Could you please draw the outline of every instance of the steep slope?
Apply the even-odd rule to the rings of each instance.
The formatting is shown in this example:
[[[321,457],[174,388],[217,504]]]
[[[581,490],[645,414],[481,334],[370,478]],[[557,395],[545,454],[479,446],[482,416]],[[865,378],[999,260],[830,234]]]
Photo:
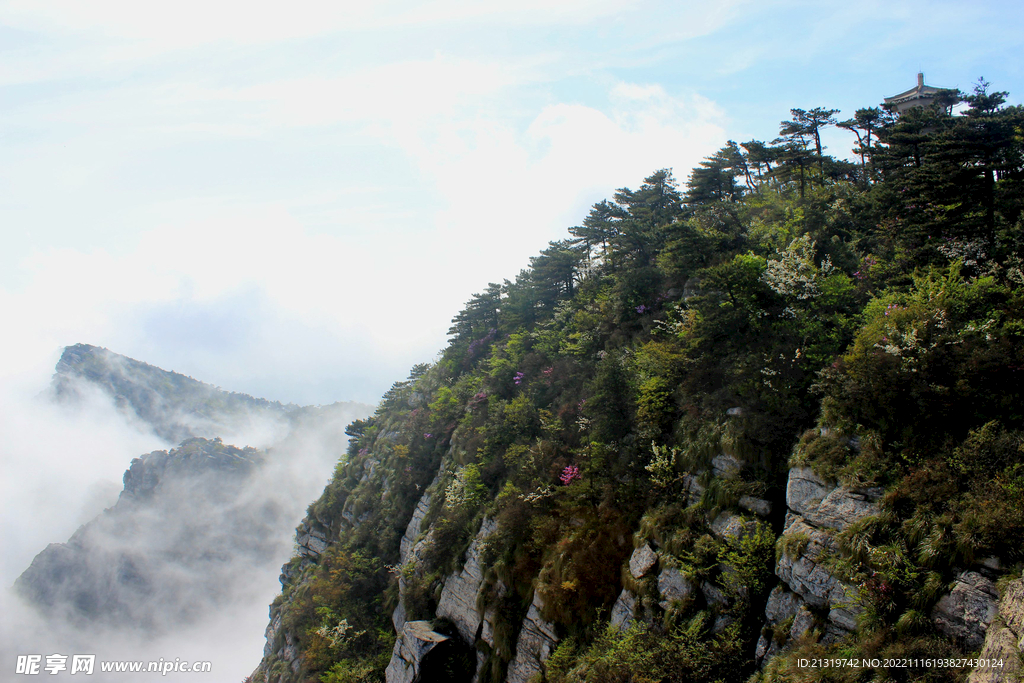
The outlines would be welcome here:
[[[435,365],[415,367],[408,380],[394,385],[371,418],[352,424],[347,454],[298,530],[298,553],[283,569],[281,594],[272,605],[264,657],[251,678],[259,683],[467,681],[771,681],[1006,680],[1019,666],[1017,587],[1024,558],[1024,143],[1024,111],[978,89],[962,117],[937,107],[896,116],[864,109],[848,125],[871,127],[861,166],[817,155],[810,142],[834,112],[795,110],[782,129],[786,144],[732,143],[692,173],[684,196],[664,170],[596,205],[570,240],[550,244],[517,279],[476,295],[453,322],[451,343]],[[1007,653],[1006,671],[978,665],[969,657],[982,649]]]

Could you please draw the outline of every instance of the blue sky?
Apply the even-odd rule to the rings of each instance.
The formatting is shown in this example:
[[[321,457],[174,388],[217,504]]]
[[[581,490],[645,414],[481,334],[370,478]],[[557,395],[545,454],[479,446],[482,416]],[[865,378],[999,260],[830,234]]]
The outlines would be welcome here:
[[[39,391],[64,344],[93,343],[231,389],[302,404],[351,399],[372,402],[414,363],[432,360],[445,343],[449,321],[473,292],[517,273],[536,252],[582,219],[591,204],[665,166],[682,181],[692,166],[730,140],[772,139],[791,107],[833,106],[847,115],[912,86],[920,69],[929,84],[967,89],[981,76],[1021,101],[1024,7],[1020,2],[645,2],[520,0],[409,2],[276,4],[185,0],[156,7],[153,3],[0,1],[0,306],[7,330],[0,379],[6,386]],[[842,130],[825,137],[833,153],[846,155],[852,142]]]

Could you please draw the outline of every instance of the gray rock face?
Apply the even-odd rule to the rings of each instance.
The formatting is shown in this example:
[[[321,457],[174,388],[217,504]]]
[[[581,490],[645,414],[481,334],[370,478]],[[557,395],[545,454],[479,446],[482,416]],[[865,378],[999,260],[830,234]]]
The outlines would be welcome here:
[[[738,502],[739,507],[761,517],[767,517],[771,514],[772,506],[771,502],[763,499],[745,495],[740,498]]]
[[[857,591],[834,577],[822,564],[826,556],[836,553],[838,549],[830,534],[807,523],[804,518],[788,513],[784,535],[807,537],[806,547],[795,559],[784,552],[780,558],[775,572],[788,586],[792,591],[798,594],[808,603],[817,607],[840,608],[855,616],[863,610],[856,603]]]
[[[789,636],[790,640],[797,640],[814,628],[816,624],[814,616],[806,605],[802,605],[794,616]]]
[[[484,611],[481,629],[480,639],[493,649],[494,646],[494,636],[497,619],[497,610],[494,606],[488,608]],[[494,589],[495,595],[499,598],[503,597],[507,591],[507,587],[503,581],[499,579],[496,583]]]
[[[654,566],[657,562],[658,558],[657,554],[652,550],[649,544],[648,544],[634,550],[629,561],[629,567],[631,575],[636,579],[644,577]]]
[[[987,633],[979,658],[986,660],[1001,660],[1004,666],[985,666],[974,669],[968,677],[968,683],[1019,683],[1023,680],[1024,670],[1021,659],[1022,647],[1015,634],[997,618],[991,625]]]
[[[544,603],[536,591],[518,638],[515,655],[507,670],[506,683],[527,683],[536,675],[542,673],[543,662],[548,658],[559,641],[553,625],[543,619],[540,613]]]
[[[291,633],[284,633],[285,644],[282,653],[282,658],[289,663],[289,667],[293,673],[297,673],[301,667],[301,660],[298,648]]]
[[[264,658],[270,657],[273,653],[273,645],[281,628],[281,617],[279,613],[273,615],[265,631],[266,643],[264,647]]]
[[[627,589],[623,589],[613,606],[611,613],[610,620],[611,624],[615,626],[621,631],[627,630],[633,624],[637,600],[637,596]]]
[[[713,472],[716,476],[724,478],[734,478],[738,476],[742,468],[742,462],[734,456],[723,453],[714,457],[711,464]]]
[[[409,561],[415,563],[420,553],[430,543],[430,533],[422,537],[420,535],[422,523],[429,509],[432,493],[440,475],[438,473],[419,500],[400,542],[400,557],[399,566],[404,568]],[[404,576],[399,574],[399,599],[398,604],[392,614],[392,622],[397,634],[401,633],[407,617],[404,601],[407,588],[407,583]]]
[[[774,636],[761,635],[755,654],[762,666],[792,639],[798,639],[820,626],[822,642],[835,642],[856,629],[858,616],[863,612],[856,588],[841,581],[827,569],[825,560],[838,551],[833,534],[866,517],[878,514],[877,502],[883,493],[881,489],[854,489],[830,484],[808,468],[791,468],[787,487],[787,513],[782,543],[790,549],[782,553],[776,566],[776,575],[786,584],[773,589],[766,607],[766,627],[775,627],[792,617],[794,621],[784,642],[774,642]],[[817,624],[809,607],[829,609],[825,624]]]
[[[404,581],[400,579],[400,598],[396,607],[392,613],[392,623],[396,633],[400,633],[409,619],[405,608],[403,599],[401,597],[405,589]]]
[[[658,574],[658,591],[662,598],[659,604],[663,609],[668,609],[673,601],[684,601],[694,596],[696,588],[678,569],[670,568],[665,568]]]
[[[328,541],[327,532],[316,523],[309,520],[305,520],[297,530],[296,538],[298,546],[298,551],[300,555],[310,558],[314,560],[318,559],[328,546]]]
[[[1024,579],[1018,579],[1008,584],[999,607],[999,614],[1006,626],[1012,630],[1019,636],[1024,638]]]
[[[819,477],[809,468],[791,468],[787,488],[787,505],[789,509],[805,518],[808,522],[816,526],[834,529],[842,529],[861,519],[879,513],[876,503],[882,494],[881,489],[851,489],[843,486],[835,487],[829,484]]]
[[[704,493],[705,487],[700,482],[698,477],[691,474],[683,475],[683,484],[686,492],[687,504],[692,505],[700,501]]]
[[[796,616],[805,605],[804,601],[799,595],[788,590],[782,586],[776,586],[770,594],[766,606],[766,621],[765,626],[773,628],[789,619],[793,619],[794,626],[796,623]],[[767,663],[786,643],[775,642],[774,636],[762,634],[756,647],[755,654],[756,660],[763,665]]]
[[[999,605],[998,613],[989,626],[979,658],[986,660],[1002,660],[1003,667],[979,667],[972,671],[968,679],[968,683],[1020,683],[1024,678],[1024,580],[1018,579],[1007,585]]]
[[[445,582],[436,612],[438,616],[450,618],[456,626],[460,635],[469,644],[474,643],[483,617],[477,607],[477,599],[483,579],[480,557],[483,543],[497,528],[497,521],[485,519],[482,523],[478,533],[467,550],[465,563],[461,572],[450,575]]]
[[[417,679],[424,657],[435,647],[442,642],[447,641],[448,637],[433,631],[427,621],[413,621],[405,624],[400,635],[396,640],[391,659],[385,672],[386,683],[412,683]]]
[[[998,594],[992,581],[973,571],[967,571],[958,576],[953,590],[940,598],[932,613],[932,618],[938,631],[963,642],[972,650],[980,648],[984,641],[985,633],[998,611]]]
[[[480,639],[493,649],[494,646],[494,640],[497,612],[494,608],[490,608],[484,611],[481,627]]]
[[[720,539],[732,541],[736,541],[756,532],[757,528],[757,523],[730,512],[723,512],[714,519],[709,526],[712,533]]]
[[[798,595],[785,589],[783,586],[776,586],[770,594],[766,606],[766,616],[769,623],[773,625],[780,623],[791,617],[794,617],[797,612],[804,603],[803,599]]]
[[[705,599],[706,603],[710,606],[716,606],[722,608],[728,607],[729,601],[721,589],[709,582],[706,581],[701,584],[701,592]]]
[[[404,565],[408,561],[410,553],[420,533],[422,523],[429,509],[433,484],[430,485],[419,500],[404,534],[400,542],[400,565]]]

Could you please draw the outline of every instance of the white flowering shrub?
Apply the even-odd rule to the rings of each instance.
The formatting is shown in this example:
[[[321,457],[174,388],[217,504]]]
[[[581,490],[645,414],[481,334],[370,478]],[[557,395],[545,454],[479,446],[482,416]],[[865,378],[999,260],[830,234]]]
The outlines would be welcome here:
[[[812,299],[821,294],[820,281],[835,269],[828,257],[818,265],[814,261],[815,242],[807,234],[793,240],[785,251],[777,250],[778,259],[768,261],[762,280],[777,294],[802,301]]]

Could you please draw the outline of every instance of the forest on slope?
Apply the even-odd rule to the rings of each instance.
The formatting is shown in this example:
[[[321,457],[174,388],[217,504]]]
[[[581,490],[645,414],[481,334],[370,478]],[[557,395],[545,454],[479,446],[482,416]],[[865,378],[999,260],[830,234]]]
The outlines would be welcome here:
[[[349,451],[299,529],[299,552],[282,574],[283,591],[272,607],[266,654],[252,678],[259,681],[381,681],[432,680],[657,681],[966,680],[969,666],[799,668],[800,657],[960,657],[977,653],[989,622],[951,628],[939,605],[975,575],[999,595],[1021,575],[1024,539],[1024,110],[981,81],[972,93],[942,92],[933,105],[895,114],[870,107],[841,122],[833,109],[794,110],[773,142],[731,143],[695,168],[682,189],[665,169],[597,204],[567,240],[551,243],[516,277],[474,295],[450,328],[451,341],[436,364],[419,366],[387,392],[373,417],[351,424]],[[832,524],[795,528],[796,483],[849,494],[861,512]],[[444,642],[408,669],[395,636],[422,620]],[[847,596],[818,602],[790,576],[816,546],[815,566]],[[472,565],[479,571],[467,602],[480,614],[467,635],[444,597]],[[819,133],[832,124],[848,128],[858,140],[853,163],[825,155]],[[548,644],[535,652],[536,668],[519,665],[527,635]],[[779,595],[799,601],[802,612],[778,611]]]

